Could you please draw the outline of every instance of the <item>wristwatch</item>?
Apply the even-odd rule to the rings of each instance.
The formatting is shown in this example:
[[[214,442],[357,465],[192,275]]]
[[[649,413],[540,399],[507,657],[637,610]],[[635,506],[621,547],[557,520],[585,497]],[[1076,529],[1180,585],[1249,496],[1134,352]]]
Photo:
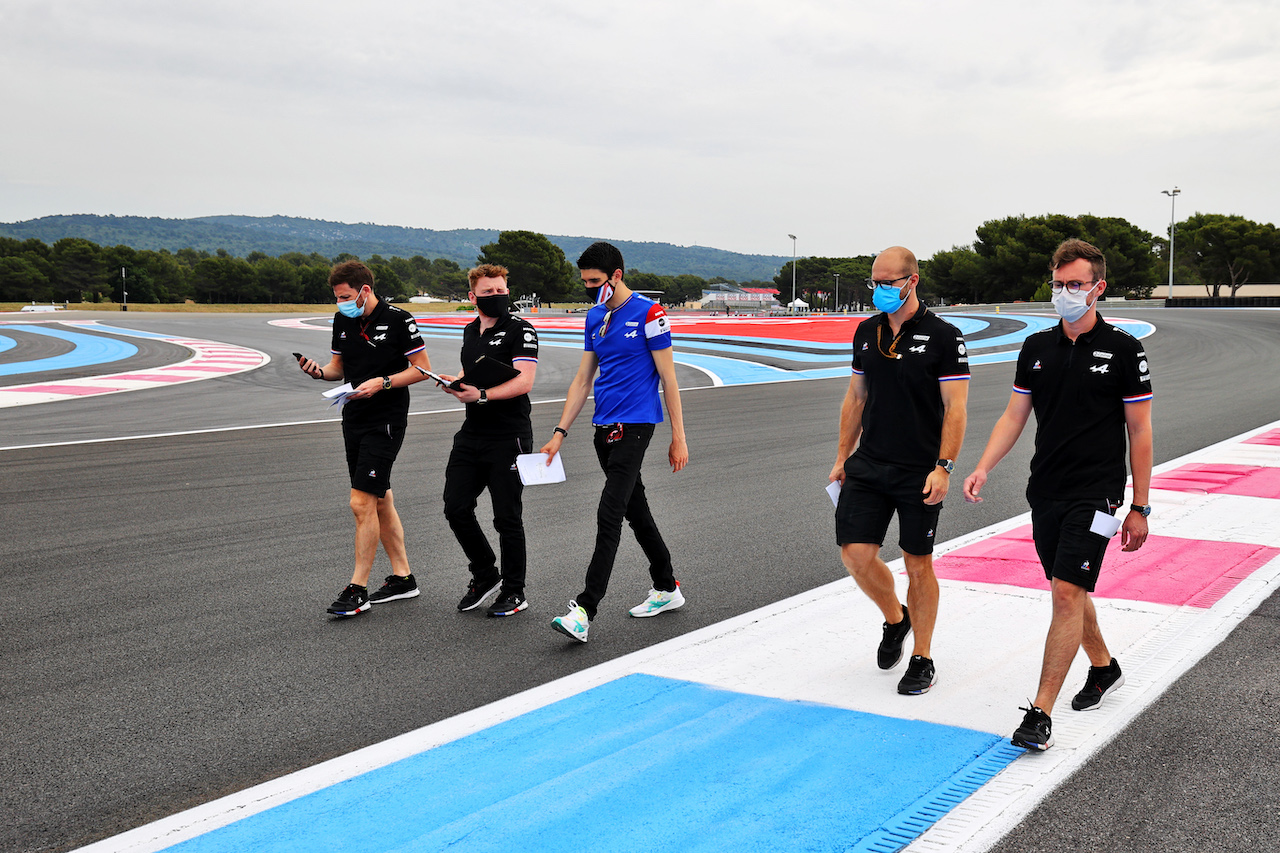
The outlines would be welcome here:
[[[383,376],[382,379],[382,390],[390,390],[392,387],[392,382],[389,376]]]
[[[477,405],[482,405],[488,402],[486,390],[481,388],[479,391],[479,397],[477,401]]]
[[[1152,511],[1152,507],[1149,505],[1143,505],[1131,504],[1130,509],[1131,511],[1140,513],[1144,518],[1149,517]]]
[[[937,467],[943,468],[946,473],[949,474],[953,473],[955,466],[955,461],[950,459],[938,459],[935,463]]]

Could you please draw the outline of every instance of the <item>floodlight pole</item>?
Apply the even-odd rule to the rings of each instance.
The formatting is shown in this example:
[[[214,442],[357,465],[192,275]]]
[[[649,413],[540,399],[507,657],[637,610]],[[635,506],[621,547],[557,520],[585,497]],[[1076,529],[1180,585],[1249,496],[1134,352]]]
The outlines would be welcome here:
[[[1174,265],[1174,235],[1176,219],[1174,212],[1176,208],[1176,196],[1180,193],[1180,189],[1176,187],[1172,190],[1162,190],[1161,192],[1169,196],[1171,200],[1171,220],[1169,238],[1169,265],[1168,298],[1173,299]]]
[[[793,314],[796,309],[795,303],[796,299],[796,235],[789,233],[789,237],[793,242],[793,276],[792,299],[789,308]]]
[[[838,314],[840,309],[839,296],[839,281],[840,273],[833,273],[835,280],[835,309]]]

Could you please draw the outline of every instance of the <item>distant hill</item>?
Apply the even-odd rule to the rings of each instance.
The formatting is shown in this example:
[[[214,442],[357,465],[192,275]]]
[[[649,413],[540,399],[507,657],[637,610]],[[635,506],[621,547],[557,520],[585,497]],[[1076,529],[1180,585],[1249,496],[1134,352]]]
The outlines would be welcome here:
[[[447,258],[466,268],[474,265],[481,246],[497,240],[499,230],[477,229],[435,230],[363,223],[353,224],[289,217],[210,216],[187,219],[79,214],[52,216],[12,223],[0,223],[0,235],[20,239],[36,238],[50,244],[67,237],[83,238],[104,246],[125,245],[138,249],[177,251],[185,247],[212,252],[221,249],[240,257],[255,251],[274,256],[289,252],[318,253],[331,258],[345,251],[365,259],[372,255],[411,257]],[[771,280],[790,258],[781,256],[749,255],[705,247],[619,240],[607,238],[546,235],[572,261],[595,240],[608,239],[622,251],[629,268],[664,275],[692,274],[704,278],[721,276],[734,281]]]

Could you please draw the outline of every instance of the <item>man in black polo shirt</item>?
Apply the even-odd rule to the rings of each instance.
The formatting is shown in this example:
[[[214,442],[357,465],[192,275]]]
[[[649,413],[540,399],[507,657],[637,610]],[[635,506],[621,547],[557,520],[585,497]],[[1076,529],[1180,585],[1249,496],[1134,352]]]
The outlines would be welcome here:
[[[1051,260],[1053,303],[1062,320],[1059,325],[1027,337],[1020,352],[1010,403],[996,424],[977,467],[964,483],[965,500],[976,502],[990,472],[1015,444],[1033,410],[1038,425],[1027,492],[1037,553],[1051,585],[1053,609],[1036,697],[1010,742],[1026,749],[1044,750],[1052,746],[1051,713],[1076,652],[1083,646],[1091,664],[1084,688],[1072,699],[1073,710],[1091,710],[1125,681],[1103,638],[1091,597],[1109,538],[1114,532],[1114,514],[1124,501],[1126,438],[1133,481],[1133,500],[1120,527],[1123,551],[1137,551],[1148,537],[1149,493],[1153,455],[1150,369],[1142,343],[1103,320],[1095,308],[1106,288],[1103,252],[1079,239],[1062,242]]]
[[[378,603],[415,597],[420,593],[408,563],[402,526],[390,488],[390,472],[406,433],[409,394],[407,386],[421,380],[431,365],[413,316],[375,297],[373,273],[363,264],[354,260],[335,265],[328,277],[340,310],[334,317],[330,361],[323,366],[308,358],[299,358],[300,369],[317,379],[349,382],[355,390],[342,408],[344,441],[351,485],[350,505],[356,520],[355,565],[351,581],[327,612],[339,617],[352,617]],[[380,540],[394,572],[371,597],[366,587]]]
[[[511,314],[506,268],[486,263],[469,271],[470,299],[476,305],[478,317],[464,328],[461,354],[462,384],[458,390],[444,389],[466,405],[466,418],[455,439],[446,470],[443,511],[469,562],[472,577],[466,593],[457,606],[459,611],[473,610],[500,587],[501,593],[487,611],[489,616],[506,617],[525,610],[526,542],[522,519],[522,483],[514,464],[517,454],[532,452],[531,405],[528,396],[535,378],[538,356],[538,337],[532,325]],[[481,357],[513,367],[519,375],[486,389],[467,384],[468,372],[478,373],[477,362]],[[501,555],[501,572],[494,552],[476,518],[477,497],[487,487],[490,494]]]
[[[884,312],[859,324],[853,339],[853,373],[841,410],[838,452],[829,480],[842,483],[836,511],[836,532],[844,566],[885,617],[876,661],[881,669],[891,669],[900,661],[906,634],[914,632],[914,651],[897,692],[912,696],[927,692],[937,680],[930,647],[940,597],[932,557],[938,519],[964,435],[969,372],[964,340],[957,329],[928,310],[915,295],[919,280],[917,258],[906,248],[892,247],[876,256],[869,281],[875,306]],[[899,603],[894,577],[878,553],[895,510],[899,517],[901,549],[908,577],[907,605]]]

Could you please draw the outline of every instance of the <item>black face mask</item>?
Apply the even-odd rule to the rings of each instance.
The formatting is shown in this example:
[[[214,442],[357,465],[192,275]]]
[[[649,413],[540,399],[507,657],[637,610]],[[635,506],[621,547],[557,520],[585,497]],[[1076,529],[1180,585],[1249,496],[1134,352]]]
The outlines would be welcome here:
[[[475,297],[475,304],[478,310],[486,316],[492,318],[499,318],[509,313],[510,303],[509,294],[495,294]]]

